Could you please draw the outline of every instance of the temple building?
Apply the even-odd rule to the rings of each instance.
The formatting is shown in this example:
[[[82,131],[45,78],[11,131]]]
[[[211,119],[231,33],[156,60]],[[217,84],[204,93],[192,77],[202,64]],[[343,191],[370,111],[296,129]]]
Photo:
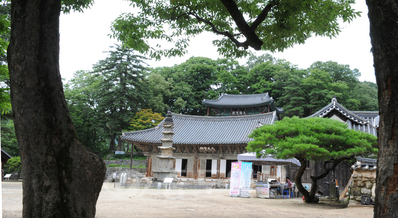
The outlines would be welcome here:
[[[211,112],[218,116],[230,116],[251,115],[263,113],[268,113],[274,111],[278,114],[283,112],[281,108],[276,107],[275,103],[272,97],[269,96],[267,92],[262,94],[240,95],[236,95],[222,94],[218,99],[214,100],[205,99],[202,103],[207,107],[207,117]]]
[[[308,117],[322,117],[334,119],[343,122],[347,123],[349,129],[353,129],[371,134],[377,137],[377,128],[379,124],[379,115],[378,111],[350,111],[336,101],[338,100],[334,97],[333,97],[330,103],[322,109],[311,115]]]
[[[204,100],[202,103],[219,116],[197,116],[177,114],[171,113],[174,127],[173,130],[173,157],[175,158],[174,167],[179,178],[189,178],[198,179],[200,178],[223,179],[230,177],[231,167],[231,162],[237,161],[237,155],[246,152],[247,143],[253,139],[248,137],[254,129],[262,125],[273,124],[278,118],[278,114],[282,112],[282,109],[276,107],[273,99],[266,94],[244,95],[222,95],[218,100]],[[158,165],[160,151],[159,147],[162,143],[165,120],[154,128],[138,131],[123,133],[122,139],[136,146],[143,151],[148,161],[147,172],[146,176],[153,177]]]

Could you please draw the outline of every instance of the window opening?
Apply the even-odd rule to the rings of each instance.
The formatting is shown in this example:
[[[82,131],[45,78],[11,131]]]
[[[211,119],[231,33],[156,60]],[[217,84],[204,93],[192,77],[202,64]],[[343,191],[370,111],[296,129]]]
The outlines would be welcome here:
[[[211,177],[211,172],[212,160],[210,159],[206,159],[206,177]]]
[[[181,168],[181,176],[187,176],[187,161],[189,160],[185,159],[182,159]]]

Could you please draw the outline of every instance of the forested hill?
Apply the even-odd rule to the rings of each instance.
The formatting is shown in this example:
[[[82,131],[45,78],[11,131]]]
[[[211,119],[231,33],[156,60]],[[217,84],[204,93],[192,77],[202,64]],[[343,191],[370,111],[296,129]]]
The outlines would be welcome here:
[[[202,99],[217,99],[221,93],[236,94],[251,94],[268,92],[275,100],[277,106],[285,110],[284,116],[294,116],[305,117],[320,109],[329,103],[334,95],[340,103],[350,110],[357,111],[378,111],[377,94],[377,87],[375,83],[359,81],[360,72],[356,69],[352,69],[347,65],[342,65],[335,62],[315,62],[307,69],[299,69],[286,60],[277,60],[268,55],[258,57],[253,56],[248,59],[247,65],[242,66],[236,61],[228,59],[213,60],[201,57],[192,57],[184,63],[170,67],[163,67],[150,70],[148,79],[153,95],[162,106],[149,105],[155,111],[164,112],[164,108],[169,107],[176,113],[202,115],[206,114],[206,108],[202,104]]]

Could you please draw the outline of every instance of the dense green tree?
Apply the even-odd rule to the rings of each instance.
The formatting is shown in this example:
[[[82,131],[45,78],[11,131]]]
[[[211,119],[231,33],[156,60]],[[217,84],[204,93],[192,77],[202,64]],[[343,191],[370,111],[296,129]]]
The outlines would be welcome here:
[[[11,112],[11,103],[9,91],[9,75],[7,63],[7,48],[9,43],[10,37],[10,21],[11,17],[10,14],[11,8],[11,4],[7,1],[0,3],[0,10],[0,109],[2,114]]]
[[[15,133],[14,123],[12,119],[9,117],[4,116],[6,115],[2,115],[1,118],[1,148],[5,150],[6,152],[12,156],[19,156],[19,151],[17,139]]]
[[[98,110],[98,119],[101,127],[105,128],[108,133],[110,144],[109,150],[113,151],[116,149],[115,144],[116,137],[121,135],[123,129],[128,129],[130,120],[140,108],[147,108],[150,102],[148,102],[150,95],[148,88],[148,83],[146,80],[147,70],[144,66],[144,57],[134,54],[133,50],[120,46],[116,46],[113,51],[109,51],[109,56],[105,59],[100,61],[93,66],[93,75],[100,76],[102,80],[99,85],[96,97],[97,101],[96,109]],[[121,141],[119,138],[119,150],[121,150]]]
[[[84,145],[92,151],[96,153],[103,151],[105,147],[109,144],[107,139],[108,137],[106,133],[100,124],[98,106],[99,99],[98,98],[99,88],[102,81],[102,77],[93,76],[90,72],[82,71],[77,71],[72,79],[65,84],[64,88],[65,96],[68,106],[71,118],[74,124],[77,134]]]
[[[346,83],[350,88],[354,88],[356,84],[357,84],[359,80],[358,79],[361,75],[361,74],[358,69],[350,69],[349,65],[345,65],[339,64],[336,62],[331,61],[325,62],[318,61],[314,63],[309,67],[310,70],[315,69],[319,69],[326,72],[330,75],[333,84],[334,83]]]
[[[303,117],[308,114],[309,106],[308,99],[306,91],[302,82],[302,77],[295,74],[289,73],[286,81],[283,88],[284,90],[283,95],[279,98],[278,104],[282,106],[284,111],[283,116],[289,117],[296,116]]]
[[[259,56],[257,56],[252,54],[251,53],[247,59],[246,66],[246,67],[248,70],[249,71],[259,64],[266,62],[276,63],[277,59],[275,58],[270,54],[266,53],[267,54],[263,54]]]
[[[131,0],[132,4],[139,8],[139,12],[122,14],[112,25],[113,35],[127,45],[141,52],[145,52],[152,57],[184,55],[190,38],[206,31],[220,35],[224,38],[214,40],[212,44],[218,47],[218,52],[225,56],[240,56],[248,54],[247,48],[280,51],[299,43],[303,43],[313,35],[332,37],[337,35],[341,31],[337,21],[341,20],[345,22],[350,21],[360,14],[351,8],[352,0],[342,0],[338,1],[332,0],[318,1],[314,0],[302,2],[291,0],[245,1],[226,0],[214,1],[203,0],[197,1],[191,1],[167,0],[163,1],[145,0]],[[165,48],[158,44],[154,46],[149,44],[148,39],[159,39],[173,43],[172,48]]]
[[[273,155],[279,159],[295,158],[299,160],[301,165],[296,174],[295,178],[295,182],[299,190],[305,197],[305,202],[310,203],[315,201],[315,194],[317,186],[317,180],[324,178],[340,163],[351,158],[355,155],[359,155],[366,156],[377,153],[377,138],[371,134],[349,129],[345,123],[336,120],[318,117],[305,119],[294,117],[292,118],[285,118],[281,121],[277,121],[272,125],[266,125],[254,130],[250,137],[255,140],[250,142],[247,147],[248,151],[256,152],[257,156],[269,154]],[[310,192],[306,191],[302,185],[301,178],[306,168],[306,160],[319,161],[326,161],[320,175],[311,175],[312,185]]]
[[[352,106],[351,107],[350,102],[345,103],[350,110],[367,111],[378,111],[379,109],[378,103],[377,86],[375,83],[365,81],[363,82],[359,82],[355,87],[355,88],[350,90],[348,94],[350,97],[349,102],[350,100],[357,106]]]
[[[169,99],[171,95],[171,90],[172,86],[171,82],[167,81],[164,77],[155,71],[149,75],[149,76],[147,80],[148,82],[148,88],[150,92],[151,96],[148,101],[148,106],[155,112],[165,114],[167,110],[166,109],[170,107],[165,103],[166,99]]]
[[[9,159],[8,160],[5,165],[5,172],[8,173],[12,173],[16,171],[18,172],[18,178],[20,178],[21,170],[21,158],[19,156],[15,156]]]
[[[217,84],[214,88],[214,90],[219,96],[221,93],[236,94],[246,94],[248,90],[249,85],[249,81],[247,79],[248,71],[236,61],[232,59],[227,59],[223,58],[217,60],[217,72],[216,74]]]
[[[155,113],[150,109],[139,109],[141,110],[137,112],[130,122],[130,127],[129,129],[134,131],[147,129],[150,128],[157,126],[164,118],[165,117],[162,117],[160,113]]]
[[[160,68],[154,69],[156,70],[151,72],[159,72],[164,78],[168,78],[171,85],[171,96],[165,102],[174,112],[179,113],[197,115],[203,115],[206,113],[206,109],[202,104],[203,99],[215,98],[218,94],[213,89],[217,84],[216,74],[217,72],[217,62],[209,58],[197,57],[192,57],[183,63],[172,67]]]

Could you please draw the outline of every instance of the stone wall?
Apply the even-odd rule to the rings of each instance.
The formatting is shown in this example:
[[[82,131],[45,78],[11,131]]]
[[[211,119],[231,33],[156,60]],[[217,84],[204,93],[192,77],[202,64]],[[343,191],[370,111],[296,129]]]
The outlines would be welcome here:
[[[118,160],[104,160],[106,166],[111,165],[109,164],[123,165],[130,166],[130,164],[131,160],[129,159],[122,159]],[[133,160],[132,164],[133,166],[137,166],[141,165],[146,166],[147,160]]]
[[[146,167],[144,168],[133,168],[130,172],[130,168],[114,167],[107,167],[106,175],[105,179],[110,182],[115,181],[114,174],[115,172],[116,174],[116,180],[121,173],[126,172],[131,174],[131,176],[137,176],[140,178],[145,176],[146,171]],[[110,164],[123,165],[130,166],[130,164],[131,160],[127,159],[122,159],[118,160],[104,160],[106,166],[109,166]],[[141,166],[146,166],[147,160],[133,160],[132,165],[134,166],[138,166],[143,165]]]
[[[372,197],[370,198],[374,201],[375,196],[376,178],[376,170],[356,169],[355,169],[351,177],[351,181],[349,185],[349,189],[347,193],[346,192],[346,196],[347,198],[349,194],[350,200],[349,204],[352,205],[360,205],[361,203],[361,199],[362,195],[368,195]]]

